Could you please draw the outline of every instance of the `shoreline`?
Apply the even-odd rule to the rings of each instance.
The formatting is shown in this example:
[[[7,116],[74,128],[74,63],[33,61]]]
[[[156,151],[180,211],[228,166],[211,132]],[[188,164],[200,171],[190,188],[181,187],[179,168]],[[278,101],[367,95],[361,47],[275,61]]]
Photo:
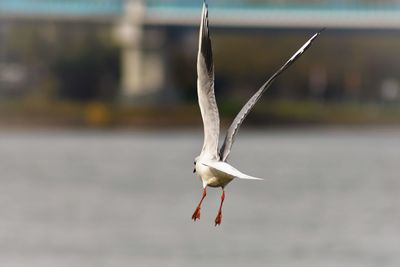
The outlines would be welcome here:
[[[57,128],[98,129],[147,129],[176,128],[185,129],[202,127],[202,120],[197,103],[183,105],[145,106],[132,106],[101,102],[81,103],[39,101],[31,102],[0,102],[0,129],[7,128]],[[310,101],[292,101],[268,100],[260,103],[248,116],[245,123],[246,127],[260,128],[283,127],[316,127],[339,126],[394,127],[400,125],[400,105],[345,103],[322,103]],[[243,103],[234,102],[220,104],[221,128],[228,128]]]

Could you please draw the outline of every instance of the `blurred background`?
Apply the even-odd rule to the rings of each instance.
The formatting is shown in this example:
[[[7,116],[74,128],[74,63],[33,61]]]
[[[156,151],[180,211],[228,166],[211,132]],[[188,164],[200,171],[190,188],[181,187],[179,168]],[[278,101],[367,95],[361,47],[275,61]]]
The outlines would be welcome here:
[[[139,1],[105,0],[89,1],[1,0],[0,6],[0,124],[18,126],[128,127],[133,126],[198,126],[200,121],[196,97],[196,59],[200,1]],[[210,1],[210,21],[216,70],[216,91],[224,123],[230,122],[245,100],[258,89],[269,76],[316,31],[324,27],[328,29],[313,48],[275,83],[249,118],[249,122],[255,125],[331,123],[398,123],[400,116],[398,104],[400,98],[398,74],[400,59],[396,52],[400,44],[398,14],[398,4],[394,1],[237,1],[216,1]]]
[[[247,99],[316,31],[327,28],[309,50],[272,85],[246,120],[237,138],[230,162],[245,173],[267,179],[261,183],[237,181],[228,187],[222,225],[214,229],[213,222],[219,202],[219,190],[210,190],[205,201],[200,222],[192,223],[190,217],[201,195],[201,184],[191,172],[193,160],[199,153],[202,143],[202,124],[196,96],[196,62],[202,0],[0,0],[0,226],[0,266],[168,266],[257,266],[269,264],[275,266],[400,266],[400,206],[397,201],[400,190],[400,127],[400,53],[400,2],[396,0],[311,0],[303,1],[275,0],[208,0],[216,76],[215,83],[223,133]]]

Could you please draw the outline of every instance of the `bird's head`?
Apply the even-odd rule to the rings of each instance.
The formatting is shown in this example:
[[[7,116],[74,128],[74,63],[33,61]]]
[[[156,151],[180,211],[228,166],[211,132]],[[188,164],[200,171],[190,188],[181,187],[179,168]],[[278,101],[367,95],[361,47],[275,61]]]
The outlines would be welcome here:
[[[194,166],[193,173],[196,173],[196,168],[197,162],[199,158],[199,156],[195,158],[194,161]]]

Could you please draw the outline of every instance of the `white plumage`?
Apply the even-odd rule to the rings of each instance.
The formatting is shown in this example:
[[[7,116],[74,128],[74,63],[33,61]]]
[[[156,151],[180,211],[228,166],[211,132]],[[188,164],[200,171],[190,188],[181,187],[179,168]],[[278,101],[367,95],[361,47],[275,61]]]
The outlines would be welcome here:
[[[208,9],[207,4],[203,1],[199,38],[199,47],[197,61],[197,84],[198,100],[204,127],[204,140],[202,149],[200,154],[195,160],[194,170],[201,178],[203,185],[203,194],[201,200],[192,216],[193,220],[199,219],[201,203],[206,195],[206,186],[222,188],[221,202],[215,222],[215,225],[220,225],[222,217],[222,206],[225,196],[224,187],[235,178],[254,180],[261,180],[263,179],[250,176],[241,172],[226,162],[231,150],[236,135],[243,121],[265,91],[280,74],[297,60],[310,46],[321,31],[315,34],[275,73],[260,88],[248,101],[240,111],[228,129],[223,144],[218,151],[218,144],[220,127],[219,122],[219,114],[214,92],[214,70],[211,41],[209,32],[208,17]]]

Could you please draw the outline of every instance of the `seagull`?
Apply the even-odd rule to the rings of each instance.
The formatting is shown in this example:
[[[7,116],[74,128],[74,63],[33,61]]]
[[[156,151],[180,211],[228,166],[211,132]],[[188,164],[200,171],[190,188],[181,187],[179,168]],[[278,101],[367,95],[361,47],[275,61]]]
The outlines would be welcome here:
[[[191,218],[195,221],[200,218],[200,213],[201,205],[207,193],[207,187],[222,188],[221,200],[217,215],[215,219],[215,226],[220,225],[222,218],[222,207],[225,197],[225,188],[233,179],[258,180],[263,180],[263,179],[250,176],[241,172],[229,164],[227,162],[236,135],[243,121],[260,98],[278,76],[291,65],[310,47],[312,43],[324,29],[314,34],[284,65],[274,73],[248,101],[239,112],[228,129],[222,146],[218,150],[219,130],[220,132],[219,119],[219,115],[214,90],[214,70],[211,41],[209,32],[208,19],[208,6],[204,0],[203,5],[201,19],[199,37],[199,44],[197,62],[197,86],[198,100],[204,127],[204,143],[200,155],[195,158],[193,172],[197,174],[201,179],[203,187],[202,197]]]

